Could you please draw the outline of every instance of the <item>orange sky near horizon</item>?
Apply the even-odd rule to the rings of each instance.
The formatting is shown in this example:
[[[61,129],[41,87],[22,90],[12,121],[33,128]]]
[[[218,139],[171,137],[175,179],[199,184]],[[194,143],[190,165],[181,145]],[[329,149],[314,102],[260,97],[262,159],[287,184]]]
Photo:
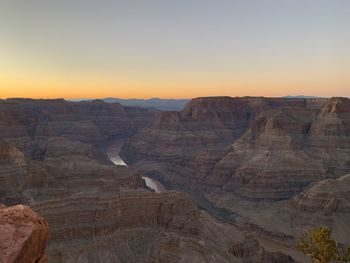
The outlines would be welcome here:
[[[52,83],[41,82],[12,83],[0,81],[0,98],[12,98],[16,97],[29,98],[63,98],[67,99],[90,98],[104,98],[108,97],[125,98],[140,98],[144,99],[151,98],[189,98],[211,96],[254,96],[277,97],[291,95],[322,96],[326,97],[339,96],[350,97],[350,94],[342,91],[347,89],[350,85],[342,82],[337,85],[333,83],[322,83],[322,80],[305,82],[298,81],[292,82],[279,80],[267,81],[254,81],[244,80],[239,83],[228,84],[224,83],[215,85],[211,85],[207,83],[185,83],[177,84],[161,83],[145,85],[132,83],[128,84],[112,83],[86,83],[62,83],[58,82]]]
[[[257,96],[276,97],[290,95],[323,96],[325,97],[338,96],[350,97],[350,79],[346,72],[315,72],[306,71],[289,73],[273,72],[235,74],[224,73],[213,75],[208,74],[170,75],[156,75],[134,74],[139,77],[125,76],[116,76],[79,74],[79,76],[64,76],[57,74],[27,74],[16,75],[16,73],[0,76],[0,98],[24,97],[29,98],[63,98],[67,99],[116,97],[121,98],[190,98],[208,96]]]

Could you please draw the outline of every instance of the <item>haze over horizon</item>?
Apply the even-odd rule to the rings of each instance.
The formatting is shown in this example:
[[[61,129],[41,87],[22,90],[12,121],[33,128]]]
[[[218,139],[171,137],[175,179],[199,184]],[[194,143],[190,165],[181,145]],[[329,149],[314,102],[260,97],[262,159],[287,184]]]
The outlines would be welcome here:
[[[280,1],[276,0],[254,1],[237,0],[233,1],[182,0],[176,1],[114,1],[110,0],[96,1],[83,1],[5,0],[0,2],[0,98],[19,97],[42,98],[103,98],[107,97],[130,98],[188,98],[208,96],[259,96],[276,97],[299,94],[325,97],[340,96],[350,97],[350,2],[345,0]]]

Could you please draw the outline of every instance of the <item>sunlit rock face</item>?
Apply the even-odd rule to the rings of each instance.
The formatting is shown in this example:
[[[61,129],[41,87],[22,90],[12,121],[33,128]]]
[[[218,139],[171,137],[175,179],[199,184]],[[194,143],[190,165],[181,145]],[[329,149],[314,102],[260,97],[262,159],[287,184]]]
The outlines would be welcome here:
[[[20,205],[8,207],[0,205],[0,256],[1,262],[12,263],[26,263],[39,262],[43,263],[48,261],[45,255],[45,250],[49,237],[49,228],[47,223],[44,219],[34,212],[28,207]]]

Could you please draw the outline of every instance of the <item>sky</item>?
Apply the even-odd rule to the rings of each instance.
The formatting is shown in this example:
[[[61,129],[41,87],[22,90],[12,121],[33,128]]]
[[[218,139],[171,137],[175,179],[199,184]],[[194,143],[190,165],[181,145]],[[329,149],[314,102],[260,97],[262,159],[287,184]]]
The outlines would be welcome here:
[[[110,97],[133,98],[189,98],[203,96],[283,96],[287,95],[350,96],[350,0],[126,0],[0,0],[0,98],[17,97],[46,98],[97,98]]]

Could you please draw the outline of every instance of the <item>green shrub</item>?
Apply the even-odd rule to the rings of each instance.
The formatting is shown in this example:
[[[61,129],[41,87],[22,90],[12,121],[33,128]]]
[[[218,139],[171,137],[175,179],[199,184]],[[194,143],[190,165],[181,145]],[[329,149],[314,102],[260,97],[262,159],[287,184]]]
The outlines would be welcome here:
[[[324,227],[320,227],[312,229],[305,232],[299,240],[298,245],[298,250],[307,255],[311,257],[313,263],[318,263],[341,262],[350,262],[350,246],[346,249],[340,248],[335,240],[331,236],[332,232],[330,228]]]

